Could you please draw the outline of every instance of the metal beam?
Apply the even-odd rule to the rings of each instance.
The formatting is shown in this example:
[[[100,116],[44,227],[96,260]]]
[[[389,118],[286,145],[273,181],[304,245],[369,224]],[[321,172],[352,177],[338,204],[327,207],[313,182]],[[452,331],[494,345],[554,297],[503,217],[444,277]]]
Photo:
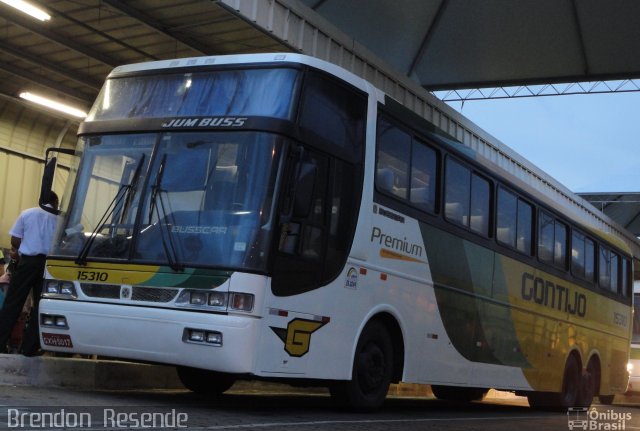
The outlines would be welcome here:
[[[640,78],[638,79],[629,79],[610,81],[580,82],[555,84],[535,85],[528,86],[524,85],[508,87],[474,88],[454,90],[431,91],[433,95],[446,102],[459,102],[479,100],[509,99],[514,98],[572,95],[585,94],[598,94],[619,93],[640,92]]]
[[[582,58],[584,74],[588,76],[590,73],[590,69],[588,60],[586,52],[586,47],[584,41],[582,28],[578,13],[577,7],[576,0],[571,0],[572,10],[572,14],[579,43],[579,51]]]
[[[209,55],[215,54],[212,48],[198,41],[174,31],[151,17],[119,0],[102,0],[102,3],[109,5],[112,8],[128,16],[137,20],[158,32],[165,35],[202,54]]]
[[[3,10],[3,17],[7,20],[45,38],[55,42],[64,47],[109,66],[114,67],[122,63],[122,62],[100,53],[95,50],[74,41],[70,38],[59,34],[46,28],[41,24],[21,16],[9,10],[9,6],[0,6]]]
[[[72,70],[64,68],[54,63],[47,60],[40,56],[36,56],[27,52],[23,49],[9,44],[5,41],[0,41],[0,51],[25,61],[43,69],[79,83],[94,90],[99,91],[101,87],[101,82],[95,81],[87,77],[81,76],[76,72]]]
[[[135,52],[139,54],[145,58],[152,60],[159,60],[159,58],[143,51],[131,45],[124,42],[120,39],[113,37],[108,34],[97,29],[91,26],[64,13],[49,6],[47,6],[50,10],[54,11],[56,16],[59,16],[91,32],[99,35],[104,38],[129,50]]]
[[[411,76],[420,61],[421,61],[425,54],[429,44],[440,22],[446,8],[448,1],[446,0],[442,0],[434,17],[430,25],[410,66],[407,72],[407,76]]]
[[[42,86],[49,88],[55,91],[74,98],[89,105],[92,103],[91,97],[74,89],[27,70],[6,62],[0,61],[0,69]]]
[[[310,7],[311,9],[316,10],[326,2],[328,0],[320,0],[318,1]]]

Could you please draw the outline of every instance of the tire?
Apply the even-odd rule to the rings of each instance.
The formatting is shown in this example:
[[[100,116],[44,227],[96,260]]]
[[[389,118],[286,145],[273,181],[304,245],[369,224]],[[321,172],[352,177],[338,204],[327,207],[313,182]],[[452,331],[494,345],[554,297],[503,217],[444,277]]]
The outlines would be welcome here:
[[[468,403],[474,401],[481,401],[488,391],[488,389],[482,388],[477,388],[455,387],[448,386],[432,385],[432,391],[435,397],[441,400],[443,400]]]
[[[529,403],[532,408],[559,411],[565,411],[570,407],[576,407],[579,400],[582,385],[580,369],[577,359],[572,355],[567,360],[563,377],[562,392],[532,392],[527,395]]]
[[[329,388],[332,398],[341,405],[356,411],[370,411],[381,407],[386,397],[391,382],[393,370],[393,349],[391,339],[387,329],[381,322],[373,321],[366,325],[357,344],[355,353],[351,380],[336,383]]]
[[[596,392],[597,380],[599,378],[597,366],[595,361],[591,360],[588,365],[586,373],[581,376],[580,385],[580,390],[576,402],[576,406],[581,407],[589,407],[592,403]]]
[[[556,406],[561,409],[565,409],[576,406],[579,399],[579,394],[582,387],[580,367],[574,355],[570,355],[565,366],[562,388],[562,390],[556,397],[557,399]]]
[[[216,396],[220,395],[229,389],[235,383],[235,377],[229,374],[189,367],[182,367],[180,366],[176,368],[179,379],[186,388],[199,395],[212,396]]]

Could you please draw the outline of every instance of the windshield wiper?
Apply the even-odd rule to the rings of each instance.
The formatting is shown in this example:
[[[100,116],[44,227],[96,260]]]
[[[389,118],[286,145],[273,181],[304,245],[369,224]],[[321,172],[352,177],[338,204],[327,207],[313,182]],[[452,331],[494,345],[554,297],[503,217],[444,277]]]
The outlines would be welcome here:
[[[123,201],[125,202],[124,210],[120,219],[123,220],[132,198],[133,194],[137,187],[139,180],[141,168],[146,155],[143,153],[137,165],[130,184],[126,185],[122,185],[109,205],[101,217],[96,227],[92,232],[80,251],[75,261],[76,264],[81,265],[86,265],[86,260],[92,245],[99,232],[102,230],[108,220]]]
[[[180,263],[171,228],[168,222],[169,215],[166,209],[162,194],[164,190],[160,189],[166,163],[167,154],[164,154],[160,163],[156,177],[156,180],[152,188],[150,200],[150,208],[148,216],[148,223],[151,224],[154,213],[154,210],[157,217],[160,231],[161,242],[170,267],[175,271],[184,271],[184,265]],[[175,224],[172,219],[171,225]]]

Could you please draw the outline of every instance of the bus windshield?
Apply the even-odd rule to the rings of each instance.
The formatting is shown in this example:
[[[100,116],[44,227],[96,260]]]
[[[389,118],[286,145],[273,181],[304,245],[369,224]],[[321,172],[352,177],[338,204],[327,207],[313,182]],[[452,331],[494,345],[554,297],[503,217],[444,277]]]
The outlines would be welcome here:
[[[64,227],[58,233],[53,254],[74,258],[79,262],[85,258],[122,259],[142,263],[166,265],[178,269],[187,265],[245,269],[263,271],[266,263],[277,180],[282,158],[282,138],[266,133],[244,132],[192,133],[157,133],[95,136],[80,138],[84,152],[69,206],[72,210],[65,217]]]

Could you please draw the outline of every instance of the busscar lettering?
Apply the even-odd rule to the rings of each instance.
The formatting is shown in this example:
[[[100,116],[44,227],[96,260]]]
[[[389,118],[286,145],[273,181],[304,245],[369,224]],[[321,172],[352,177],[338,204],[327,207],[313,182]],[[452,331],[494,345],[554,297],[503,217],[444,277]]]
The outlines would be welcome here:
[[[573,291],[569,288],[560,285],[536,276],[530,273],[525,272],[522,274],[521,295],[522,299],[557,310],[582,317],[586,316],[587,304],[587,299],[585,295],[577,291]]]
[[[211,127],[243,127],[248,119],[247,117],[205,117],[203,118],[199,117],[197,118],[174,118],[167,121],[162,124],[161,127],[166,128],[188,128]]]
[[[191,226],[174,225],[171,230],[173,233],[188,234],[195,234],[216,235],[220,234],[223,235],[227,233],[227,227],[223,226],[209,226],[189,225]]]

